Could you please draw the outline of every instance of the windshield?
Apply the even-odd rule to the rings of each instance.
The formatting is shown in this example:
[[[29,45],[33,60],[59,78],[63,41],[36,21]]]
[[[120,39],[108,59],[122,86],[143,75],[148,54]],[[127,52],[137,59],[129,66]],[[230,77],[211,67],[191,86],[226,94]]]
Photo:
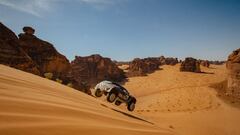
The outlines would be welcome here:
[[[123,87],[117,83],[113,82],[111,83],[117,86],[125,92],[129,94],[129,92]]]

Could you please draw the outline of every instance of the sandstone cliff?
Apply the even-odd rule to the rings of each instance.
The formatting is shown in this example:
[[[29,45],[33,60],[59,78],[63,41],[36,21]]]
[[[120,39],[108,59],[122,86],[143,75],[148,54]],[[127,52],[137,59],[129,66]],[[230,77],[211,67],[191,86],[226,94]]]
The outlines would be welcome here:
[[[105,58],[99,55],[93,55],[84,57],[78,56],[74,57],[76,58],[71,62],[72,71],[71,69],[71,74],[73,79],[73,83],[74,87],[79,89],[80,88],[89,89],[89,87],[93,87],[94,86],[99,82],[104,80],[117,81],[121,81],[126,78],[125,77],[123,70],[119,69],[117,65],[109,58]]]
[[[42,40],[33,35],[35,31],[33,28],[29,27],[24,27],[23,29],[24,33],[19,34],[19,44],[21,47],[27,54],[38,66],[38,68],[41,74],[42,75],[49,72],[52,73],[54,78],[59,78],[63,80],[67,81],[66,77],[68,72],[70,68],[70,64],[68,60],[65,56],[61,54],[55,49],[53,45],[48,42]]]
[[[233,52],[233,53],[229,55],[226,66],[227,66],[228,72],[228,77],[227,90],[227,94],[240,99],[240,48],[234,51]]]
[[[35,62],[26,54],[20,46],[19,43],[19,41],[16,35],[9,29],[4,25],[1,22],[0,25],[0,64],[8,65],[8,66],[12,67],[28,72],[39,75],[40,73]]]

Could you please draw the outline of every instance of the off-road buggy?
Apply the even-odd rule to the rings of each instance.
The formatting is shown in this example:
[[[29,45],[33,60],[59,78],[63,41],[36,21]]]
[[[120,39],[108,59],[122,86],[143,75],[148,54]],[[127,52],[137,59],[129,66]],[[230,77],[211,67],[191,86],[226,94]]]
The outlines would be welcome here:
[[[123,103],[126,103],[127,107],[127,108],[129,111],[133,111],[135,109],[136,99],[135,97],[131,96],[127,90],[119,84],[114,82],[108,81],[103,81],[99,83],[95,86],[95,96],[97,97],[101,97],[102,95],[106,95],[107,97],[107,101],[111,103],[115,102],[115,105],[119,106],[120,105]]]

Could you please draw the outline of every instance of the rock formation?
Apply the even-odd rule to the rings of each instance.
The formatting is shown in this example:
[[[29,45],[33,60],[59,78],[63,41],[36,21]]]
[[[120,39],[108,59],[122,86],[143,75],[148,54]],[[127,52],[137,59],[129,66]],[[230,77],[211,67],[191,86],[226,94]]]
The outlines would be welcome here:
[[[19,42],[17,36],[9,29],[1,23],[0,24],[0,64],[2,64],[10,66],[24,71],[39,75],[40,74],[38,68],[37,70],[37,66],[32,60],[22,49],[19,45]]]
[[[115,63],[113,62],[112,62],[110,58],[105,58],[99,55],[93,55],[84,57],[76,56],[74,60],[71,62],[71,66],[72,68],[71,72],[73,79],[73,86],[76,88],[80,88],[84,87],[84,89],[89,89],[89,87],[93,87],[94,86],[99,82],[104,80],[117,81],[122,81],[125,77],[123,70],[119,69]]]
[[[167,57],[165,58],[164,56],[160,56],[162,57],[159,57],[160,64],[163,65],[176,65],[178,63],[178,59],[176,58],[171,57]]]
[[[205,67],[209,68],[210,64],[208,60],[200,60],[200,64]]]
[[[240,99],[240,48],[234,51],[233,52],[233,53],[229,55],[226,66],[227,66],[228,72],[228,78],[227,91],[226,91],[228,96],[229,94],[230,96],[235,97]]]
[[[61,54],[55,49],[53,45],[49,43],[38,38],[34,35],[35,31],[32,27],[24,27],[23,29],[24,33],[19,34],[19,38],[9,29],[0,22],[0,64],[3,64],[19,69],[42,76],[43,76],[47,73],[52,74],[51,79],[56,80],[63,81],[64,84],[68,83],[72,83],[76,89],[83,91],[90,94],[89,87],[94,85],[100,81],[105,80],[118,81],[122,81],[125,77],[123,70],[119,69],[116,64],[112,62],[110,58],[104,58],[99,55],[94,55],[86,57],[78,57],[70,64],[66,57]]]
[[[23,26],[23,30],[25,34],[33,35],[35,31],[32,27],[25,26],[24,28]]]
[[[26,33],[23,33],[19,34],[19,44],[21,47],[34,62],[38,65],[38,68],[41,74],[42,75],[49,72],[52,73],[54,78],[58,78],[64,80],[64,81],[68,79],[66,79],[66,74],[68,73],[70,66],[70,64],[66,57],[61,54],[55,49],[53,45],[47,42],[40,39],[33,35],[35,31],[33,28],[29,27],[24,27],[23,30]]]
[[[129,68],[128,76],[130,77],[135,76],[144,76],[149,73],[151,73],[158,69],[159,69],[160,63],[159,58],[147,58],[141,59],[137,58],[135,59],[130,63]]]
[[[193,58],[189,57],[184,59],[186,60],[182,62],[180,67],[180,71],[193,72],[197,72],[197,73],[201,72],[200,68],[200,64],[198,60],[197,60]]]
[[[176,58],[169,57],[165,58],[165,64],[168,65],[176,65],[178,63],[178,59]]]

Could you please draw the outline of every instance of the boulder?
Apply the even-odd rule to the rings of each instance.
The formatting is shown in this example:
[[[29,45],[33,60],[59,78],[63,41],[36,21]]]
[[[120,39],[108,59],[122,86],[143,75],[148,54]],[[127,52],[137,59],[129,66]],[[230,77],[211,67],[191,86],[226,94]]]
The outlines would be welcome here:
[[[174,65],[178,64],[178,59],[176,58],[169,57],[165,58],[165,64],[168,65]]]
[[[228,58],[226,66],[228,70],[228,75],[227,92],[226,90],[227,95],[229,95],[233,97],[240,98],[240,48],[236,50],[232,52],[233,53],[229,55]]]
[[[208,60],[200,60],[200,64],[205,67],[209,68],[210,64]]]
[[[35,31],[32,27],[26,26],[22,28],[24,29],[23,30],[25,34],[33,35]]]
[[[33,60],[26,54],[19,44],[19,41],[17,37],[11,30],[1,23],[0,24],[0,64],[8,65],[8,66],[12,67],[28,72],[38,75],[40,74],[39,70],[38,70],[37,66]]]
[[[45,74],[43,73],[53,73],[53,79],[58,79],[56,78],[63,80],[65,83],[68,79],[66,77],[68,73],[70,68],[70,64],[67,58],[63,55],[58,52],[51,43],[44,41],[38,38],[34,35],[33,35],[35,30],[33,28],[29,27],[24,27],[23,29],[25,33],[23,33],[19,34],[19,44],[21,47],[26,53],[38,66],[39,71],[42,76]]]
[[[81,89],[82,87],[88,94],[88,91],[87,91],[90,87],[94,87],[95,85],[101,81],[106,80],[119,82],[126,78],[125,77],[123,70],[119,69],[117,65],[109,58],[105,58],[97,54],[96,55],[86,56],[87,57],[76,56],[74,60],[71,63],[71,71],[74,89],[75,88]]]
[[[128,75],[129,77],[136,76],[145,76],[146,74],[154,72],[154,71],[159,69],[160,63],[159,58],[149,57],[151,58],[143,58],[145,59],[136,58],[129,64],[129,68]]]
[[[178,64],[178,59],[176,58],[171,57],[167,57],[165,58],[164,56],[160,56],[159,59],[161,65],[173,65],[171,66]]]
[[[198,73],[202,71],[200,69],[200,65],[199,61],[193,58],[189,57],[185,58],[185,60],[181,63],[180,70],[180,71],[187,72],[194,72]]]

